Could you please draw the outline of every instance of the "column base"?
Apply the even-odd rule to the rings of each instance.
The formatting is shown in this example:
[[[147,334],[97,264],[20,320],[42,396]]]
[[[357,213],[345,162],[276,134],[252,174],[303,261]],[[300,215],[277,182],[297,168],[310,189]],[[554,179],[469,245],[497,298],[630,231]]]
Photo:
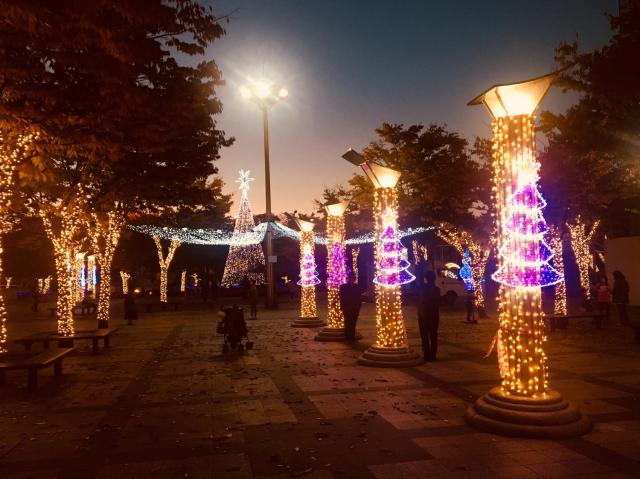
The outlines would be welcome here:
[[[313,339],[317,341],[329,342],[333,341],[342,342],[346,341],[345,331],[344,328],[340,328],[324,327]],[[355,337],[356,340],[362,339],[362,335],[356,332]]]
[[[380,347],[372,345],[362,354],[358,360],[358,364],[373,367],[410,367],[419,365],[423,363],[422,357],[410,348],[406,347],[400,348],[394,348]]]
[[[589,419],[585,416],[574,406],[569,403],[556,391],[549,391],[544,397],[536,398],[511,395],[502,391],[501,387],[494,387],[467,409],[465,416],[467,423],[481,430],[507,436],[548,439],[573,437],[582,435],[591,431],[592,425]]]
[[[290,326],[298,328],[309,328],[320,327],[325,325],[324,321],[317,317],[299,317],[292,322]]]

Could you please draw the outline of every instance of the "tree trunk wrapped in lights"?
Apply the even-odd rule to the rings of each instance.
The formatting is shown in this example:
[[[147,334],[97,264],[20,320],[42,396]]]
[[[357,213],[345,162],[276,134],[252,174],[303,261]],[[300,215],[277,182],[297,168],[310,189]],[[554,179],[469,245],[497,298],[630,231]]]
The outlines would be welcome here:
[[[104,219],[99,217],[97,214],[93,214],[93,230],[92,239],[97,263],[100,267],[100,284],[97,289],[98,297],[97,319],[99,328],[107,328],[110,315],[111,283],[111,267],[113,258],[118,245],[121,232],[124,222],[124,216],[121,211],[109,211]]]
[[[82,234],[85,224],[83,217],[85,210],[85,202],[81,188],[76,195],[61,205],[48,203],[41,203],[39,210],[39,214],[42,220],[46,234],[52,242],[54,249],[54,256],[58,291],[56,309],[58,321],[58,334],[68,336],[74,334],[74,327],[73,310],[77,301],[78,279],[75,266],[84,238]]]
[[[359,257],[360,249],[359,247],[353,247],[352,249],[351,247],[352,263],[352,270],[355,277],[355,281],[357,285],[360,283],[359,279],[358,257]]]
[[[160,268],[160,300],[163,304],[168,302],[167,292],[168,284],[168,269],[173,259],[175,252],[181,243],[177,240],[171,240],[166,257],[164,257],[162,244],[160,239],[158,236],[154,236],[153,238],[157,248]]]
[[[120,275],[122,287],[122,293],[123,295],[127,295],[129,291],[129,280],[131,276],[130,273],[124,271],[120,271]]]
[[[322,326],[323,322],[319,319],[317,314],[316,293],[316,285],[320,283],[317,272],[314,251],[315,246],[313,229],[315,224],[300,219],[296,219],[300,231],[300,279],[297,283],[301,288],[300,317],[295,319],[291,325],[294,327],[315,327]]]
[[[469,103],[484,104],[493,116],[493,172],[497,227],[498,269],[491,277],[501,284],[499,299],[499,327],[498,338],[504,351],[503,378],[501,387],[493,389],[468,409],[466,417],[471,424],[482,429],[505,434],[539,437],[564,437],[582,434],[590,430],[590,423],[577,409],[567,403],[560,394],[550,389],[547,380],[547,360],[544,349],[545,335],[541,296],[541,287],[553,285],[564,279],[550,264],[553,253],[542,237],[548,229],[541,211],[546,205],[537,188],[539,164],[536,157],[533,112],[550,87],[554,75],[548,75],[530,81],[507,85],[494,86]]]
[[[553,265],[557,272],[564,277],[563,244],[562,233],[559,228],[551,227],[550,232],[549,243],[551,248],[554,252]],[[567,308],[566,279],[564,279],[555,285],[554,298],[554,315],[566,315],[568,311]]]
[[[186,291],[186,286],[187,270],[185,269],[183,269],[181,273],[180,288],[181,293],[185,293]]]
[[[481,316],[486,316],[485,312],[485,303],[482,283],[484,279],[486,265],[491,252],[491,246],[487,245],[473,237],[472,234],[464,230],[457,230],[449,225],[448,227],[437,231],[437,235],[443,240],[455,248],[458,253],[464,258],[467,251],[468,253],[465,260],[469,265],[474,293],[474,304]]]
[[[571,241],[571,245],[575,256],[580,278],[580,283],[584,299],[589,299],[591,295],[590,282],[590,270],[594,268],[591,246],[592,239],[599,225],[599,220],[595,221],[590,230],[579,215],[573,224],[567,224],[568,229]]]

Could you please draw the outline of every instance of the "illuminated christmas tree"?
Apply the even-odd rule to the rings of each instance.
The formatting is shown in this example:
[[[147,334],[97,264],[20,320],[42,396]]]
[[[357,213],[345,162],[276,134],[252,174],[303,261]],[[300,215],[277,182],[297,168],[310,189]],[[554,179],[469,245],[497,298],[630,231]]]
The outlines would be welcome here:
[[[403,254],[404,248],[399,239],[397,234],[395,220],[395,214],[391,211],[383,216],[383,232],[380,238],[380,245],[378,253],[378,267],[374,279],[374,283],[384,286],[395,286],[409,283],[416,278],[406,270],[411,266]]]
[[[298,285],[303,287],[314,286],[321,282],[318,276],[314,255],[310,247],[306,246],[304,250],[301,264],[300,279],[297,283]]]
[[[240,170],[238,180],[241,197],[238,215],[236,219],[235,226],[222,280],[222,286],[231,286],[240,284],[245,276],[257,284],[265,283],[263,274],[254,272],[257,266],[265,266],[265,260],[262,248],[259,243],[252,243],[247,239],[255,227],[254,219],[252,214],[248,196],[249,184],[254,179],[249,177],[250,171]]]

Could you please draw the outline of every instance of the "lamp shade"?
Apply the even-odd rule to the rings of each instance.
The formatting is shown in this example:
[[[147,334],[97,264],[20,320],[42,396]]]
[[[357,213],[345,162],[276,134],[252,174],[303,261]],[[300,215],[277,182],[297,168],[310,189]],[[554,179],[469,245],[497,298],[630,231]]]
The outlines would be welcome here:
[[[337,203],[325,206],[325,210],[326,210],[328,215],[333,216],[342,216],[348,205],[348,204],[347,200],[343,202]]]
[[[494,85],[469,102],[468,105],[474,105],[483,104],[489,111],[494,118],[527,114],[533,113],[544,96],[545,96],[557,74],[557,72],[546,75],[529,80],[514,83]]]
[[[315,226],[313,222],[306,221],[296,217],[295,221],[301,231],[306,232],[313,231],[314,227]]]
[[[361,165],[360,165],[367,176],[376,188],[388,188],[395,187],[401,175],[399,171],[394,170],[375,163],[367,162]]]

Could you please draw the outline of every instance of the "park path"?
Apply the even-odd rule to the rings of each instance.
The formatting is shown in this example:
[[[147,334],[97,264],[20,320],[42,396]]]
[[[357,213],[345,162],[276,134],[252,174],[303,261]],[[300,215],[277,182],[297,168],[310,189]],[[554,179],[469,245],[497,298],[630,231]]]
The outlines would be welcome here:
[[[43,374],[41,391],[29,398],[22,389],[23,374],[9,375],[9,388],[0,391],[0,477],[15,478],[237,478],[413,478],[436,477],[512,478],[563,477],[608,478],[640,477],[640,352],[626,331],[611,323],[598,333],[586,322],[550,336],[551,384],[590,415],[596,424],[594,431],[582,438],[559,441],[541,441],[504,438],[479,432],[467,426],[462,419],[466,406],[498,381],[495,360],[483,358],[495,328],[495,321],[487,320],[474,327],[461,323],[459,314],[444,312],[439,361],[403,370],[367,368],[355,365],[358,356],[374,337],[372,305],[365,305],[359,327],[365,339],[354,345],[313,342],[315,331],[288,327],[296,312],[286,306],[275,312],[260,312],[260,319],[248,323],[256,348],[242,355],[220,356],[221,337],[215,334],[216,316],[203,310],[144,314],[132,327],[123,326],[114,338],[111,350],[95,356],[81,351],[65,362],[65,378],[57,385],[47,373]],[[418,344],[415,321],[409,320],[410,343]]]

